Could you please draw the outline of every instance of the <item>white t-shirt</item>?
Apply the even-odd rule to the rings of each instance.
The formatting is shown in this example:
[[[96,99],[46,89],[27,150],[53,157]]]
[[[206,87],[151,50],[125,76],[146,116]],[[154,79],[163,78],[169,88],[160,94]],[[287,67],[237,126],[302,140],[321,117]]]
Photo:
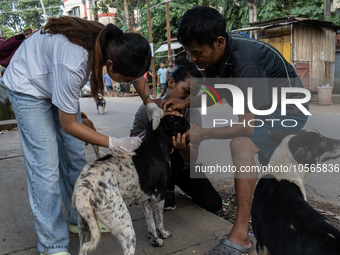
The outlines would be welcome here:
[[[74,114],[78,111],[79,96],[79,92],[88,80],[89,75],[88,52],[81,46],[71,43],[65,36],[61,35],[42,34],[38,31],[22,43],[11,59],[10,63],[6,70],[4,77],[4,84],[9,90],[33,96],[39,98],[44,98],[51,99],[53,104],[65,113]]]

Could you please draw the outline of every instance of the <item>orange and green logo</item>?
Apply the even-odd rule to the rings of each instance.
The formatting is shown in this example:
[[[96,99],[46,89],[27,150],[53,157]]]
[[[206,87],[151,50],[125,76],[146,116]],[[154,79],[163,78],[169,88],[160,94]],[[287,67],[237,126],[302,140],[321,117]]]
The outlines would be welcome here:
[[[207,84],[201,82],[197,82],[202,85],[203,85],[209,89],[215,94],[219,101],[222,107],[222,102],[220,97],[216,90],[211,86]],[[200,89],[208,94],[213,100],[216,106],[217,103],[212,93],[208,90],[201,87]]]

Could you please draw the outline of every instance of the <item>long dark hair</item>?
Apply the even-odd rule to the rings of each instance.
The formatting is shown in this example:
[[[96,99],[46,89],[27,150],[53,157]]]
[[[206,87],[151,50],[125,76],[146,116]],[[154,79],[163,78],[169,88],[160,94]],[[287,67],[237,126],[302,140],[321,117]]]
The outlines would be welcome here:
[[[104,25],[98,22],[81,19],[76,17],[63,16],[58,18],[50,18],[41,33],[58,34],[62,34],[71,42],[85,48],[89,54],[89,59],[90,69],[92,73],[90,78],[91,88],[91,96],[96,98],[99,92],[103,93],[104,85],[102,76],[103,74],[103,67],[106,63],[107,58],[111,60],[115,71],[127,77],[138,77],[143,75],[147,70],[151,62],[151,50],[149,44],[145,38],[138,34],[134,33],[124,33],[116,26],[112,24]]]

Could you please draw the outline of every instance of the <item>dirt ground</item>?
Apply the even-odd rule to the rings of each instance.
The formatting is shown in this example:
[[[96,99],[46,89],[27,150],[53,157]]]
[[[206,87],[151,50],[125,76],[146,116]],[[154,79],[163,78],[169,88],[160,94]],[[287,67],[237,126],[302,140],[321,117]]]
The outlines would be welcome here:
[[[234,186],[234,179],[212,179],[211,182],[222,198],[223,201],[222,210],[217,214],[221,217],[233,223],[235,219],[237,206],[236,203],[236,198]],[[340,229],[340,207],[326,202],[321,201],[317,201],[314,197],[307,197],[308,201],[311,206],[329,219],[337,229]],[[251,221],[250,219],[249,224],[249,232],[252,232]]]

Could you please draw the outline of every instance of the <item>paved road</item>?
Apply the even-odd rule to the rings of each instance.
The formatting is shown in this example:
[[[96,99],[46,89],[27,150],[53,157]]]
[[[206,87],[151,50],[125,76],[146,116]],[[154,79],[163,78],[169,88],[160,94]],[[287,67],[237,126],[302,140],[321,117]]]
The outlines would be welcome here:
[[[29,207],[27,194],[22,152],[17,131],[0,134],[0,198],[1,202],[0,211],[0,254],[27,255],[36,255],[36,241],[37,243],[33,222],[33,216]],[[154,249],[144,236],[145,230],[145,224],[139,208],[132,208],[132,215],[135,215],[134,225],[137,233],[138,245],[137,254],[170,254],[174,255],[191,254],[202,254],[216,245],[220,237],[228,233],[231,227],[230,223],[221,219],[198,208],[188,201],[173,212],[165,214],[166,227],[174,234],[163,248]],[[100,133],[118,137],[127,136],[134,117],[135,112],[141,103],[141,98],[128,96],[123,98],[107,98],[108,115],[97,114],[95,102],[90,98],[82,98],[80,102],[81,108],[94,123]],[[306,128],[311,129],[317,129],[322,133],[330,137],[339,138],[338,130],[340,119],[340,105],[327,106],[311,105],[312,116],[308,122]],[[339,181],[339,174],[317,176],[312,174],[308,184],[308,193],[318,197],[339,204],[340,189],[338,185]],[[99,248],[92,254],[108,254],[120,250],[118,242],[112,242],[111,235],[103,235]],[[220,156],[231,162],[228,141],[212,141],[221,152]],[[71,254],[78,254],[78,236],[71,236]],[[215,158],[203,146],[200,153],[206,156],[207,161]],[[91,161],[95,158],[92,148],[87,146],[87,161]],[[109,153],[107,149],[100,148],[102,154]],[[339,160],[332,162],[339,164]]]
[[[36,255],[37,237],[35,233],[33,221],[34,217],[30,208],[28,200],[23,158],[18,132],[14,131],[0,134],[0,202],[0,255]],[[136,206],[129,207],[130,212],[137,238],[137,244],[136,255],[152,254],[157,255],[168,255],[203,254],[216,246],[220,238],[228,233],[232,227],[231,223],[198,207],[191,200],[181,194],[177,194],[176,203],[176,210],[164,213],[165,228],[172,233],[172,237],[164,242],[164,246],[155,248],[146,237],[146,226],[141,207]],[[126,97],[121,99],[117,98],[111,98],[107,100],[108,106],[108,115],[98,114],[93,99],[87,98],[81,99],[81,108],[95,124],[99,132],[118,137],[128,135],[134,114],[141,102],[140,97]],[[119,243],[109,233],[101,236],[100,243],[92,255],[123,254]],[[73,233],[70,237],[70,254],[79,254],[79,237]],[[86,157],[88,161],[93,161],[96,157],[90,145],[86,147]],[[110,151],[106,149],[100,148],[102,155]],[[249,254],[254,255],[254,250]]]

